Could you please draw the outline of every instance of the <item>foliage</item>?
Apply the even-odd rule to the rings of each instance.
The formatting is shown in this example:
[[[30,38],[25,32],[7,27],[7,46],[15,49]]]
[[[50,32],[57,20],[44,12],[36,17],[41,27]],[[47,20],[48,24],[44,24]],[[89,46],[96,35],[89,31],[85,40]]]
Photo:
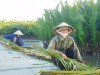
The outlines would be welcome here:
[[[93,0],[75,0],[75,2],[72,7],[68,4],[67,0],[64,3],[60,0],[60,2],[56,7],[56,8],[52,10],[48,9],[45,9],[44,12],[43,16],[36,21],[37,22],[31,21],[8,21],[4,20],[0,21],[0,33],[3,34],[9,34],[14,32],[19,29],[20,30],[24,33],[24,36],[29,38],[33,36],[40,37],[38,38],[44,41],[50,41],[54,36],[53,31],[52,33],[52,28],[56,26],[62,22],[65,22],[71,25],[76,28],[76,33],[74,35],[70,35],[73,36],[77,44],[81,47],[89,47],[87,46],[92,45],[94,50],[97,45],[99,48],[100,44],[100,12],[99,14],[100,10],[100,0],[97,0],[96,4],[95,2],[94,4]]]
[[[74,0],[76,1],[73,5],[73,6],[68,5],[67,0],[66,0],[64,4],[61,0],[60,2],[55,9],[51,10],[44,10],[44,13],[41,19],[40,17],[37,22],[39,26],[39,31],[37,32],[37,36],[38,36],[43,40],[50,41],[54,35],[52,32],[52,28],[56,26],[62,22],[65,22],[71,25],[76,28],[76,33],[74,35],[70,35],[74,37],[78,45],[85,47],[87,47],[88,44],[92,44],[93,46],[97,46],[99,44],[100,46],[100,38],[97,37],[100,37],[100,20],[99,22],[100,18],[100,0],[97,0],[97,4],[96,2],[95,4],[93,0],[83,0],[85,1],[79,0]]]
[[[65,70],[69,71],[67,70],[71,71],[72,70],[79,71],[93,71],[97,69],[96,67],[92,67],[81,63],[69,58],[66,60],[64,60],[62,56],[58,53],[56,53],[52,50],[47,50],[41,47],[35,45],[31,45],[34,47],[32,48],[35,48],[39,51],[49,55],[56,58],[62,63],[65,68]]]
[[[24,35],[24,36],[29,38],[33,36],[34,36],[34,32],[35,22],[33,21],[13,21],[15,20],[11,21],[1,20],[0,23],[0,34],[11,34],[18,30],[21,30]]]

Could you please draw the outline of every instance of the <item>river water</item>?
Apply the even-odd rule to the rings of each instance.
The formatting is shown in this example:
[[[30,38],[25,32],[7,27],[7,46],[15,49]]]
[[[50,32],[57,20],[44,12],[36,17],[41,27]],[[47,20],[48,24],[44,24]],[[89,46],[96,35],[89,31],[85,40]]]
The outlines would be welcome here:
[[[55,66],[55,65],[48,61],[38,59],[32,56],[29,56],[22,52],[21,52],[7,48],[4,46],[0,44],[0,75],[37,75],[38,71],[41,70],[59,70],[59,68]],[[40,41],[35,41],[37,40],[33,41],[30,42],[29,40],[28,43],[26,40],[25,42],[25,46],[29,47],[31,44],[35,43],[35,44],[40,46],[41,45],[42,47],[42,42]]]

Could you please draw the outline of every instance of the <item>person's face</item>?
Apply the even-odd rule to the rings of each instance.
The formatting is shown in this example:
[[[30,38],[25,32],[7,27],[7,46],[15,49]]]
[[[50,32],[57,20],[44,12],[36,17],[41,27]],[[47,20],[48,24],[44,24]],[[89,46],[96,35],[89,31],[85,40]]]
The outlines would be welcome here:
[[[62,37],[65,39],[69,34],[70,33],[69,29],[63,29],[58,32],[61,36]]]
[[[20,37],[20,35],[15,35],[18,37]]]
[[[63,29],[59,32],[66,34],[67,33],[69,33],[69,30],[67,29]]]

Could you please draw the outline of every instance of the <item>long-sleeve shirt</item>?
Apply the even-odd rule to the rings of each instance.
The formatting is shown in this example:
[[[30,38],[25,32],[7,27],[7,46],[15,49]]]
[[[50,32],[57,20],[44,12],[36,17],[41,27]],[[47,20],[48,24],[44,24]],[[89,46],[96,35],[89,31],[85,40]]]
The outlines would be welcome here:
[[[58,50],[58,52],[61,47],[63,50],[66,50],[72,46],[73,46],[76,51],[77,55],[76,53],[77,57],[76,55],[77,59],[77,60],[82,61],[82,59],[78,48],[74,40],[71,36],[67,36],[63,41],[63,38],[60,36],[58,35],[54,37],[51,41],[48,47],[48,50]]]
[[[12,34],[6,34],[8,35],[4,35],[4,38],[8,39],[13,42],[14,42],[14,38],[16,38],[16,39],[15,43],[20,46],[24,45],[24,44],[21,37],[17,37],[16,35]]]

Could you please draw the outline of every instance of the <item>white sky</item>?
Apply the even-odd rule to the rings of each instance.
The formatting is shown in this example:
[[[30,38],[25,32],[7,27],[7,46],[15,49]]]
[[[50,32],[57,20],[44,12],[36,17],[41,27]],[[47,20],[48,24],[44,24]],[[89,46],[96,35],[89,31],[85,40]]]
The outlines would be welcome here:
[[[44,9],[51,9],[55,8],[57,4],[58,4],[60,0],[0,0],[0,20],[4,19],[9,20],[36,20],[37,18],[42,16]],[[75,0],[67,0],[71,3]]]
[[[52,9],[56,7],[56,6],[59,2],[59,0],[0,0],[0,20],[4,19],[9,20],[36,20],[37,18],[42,16],[44,9]]]

